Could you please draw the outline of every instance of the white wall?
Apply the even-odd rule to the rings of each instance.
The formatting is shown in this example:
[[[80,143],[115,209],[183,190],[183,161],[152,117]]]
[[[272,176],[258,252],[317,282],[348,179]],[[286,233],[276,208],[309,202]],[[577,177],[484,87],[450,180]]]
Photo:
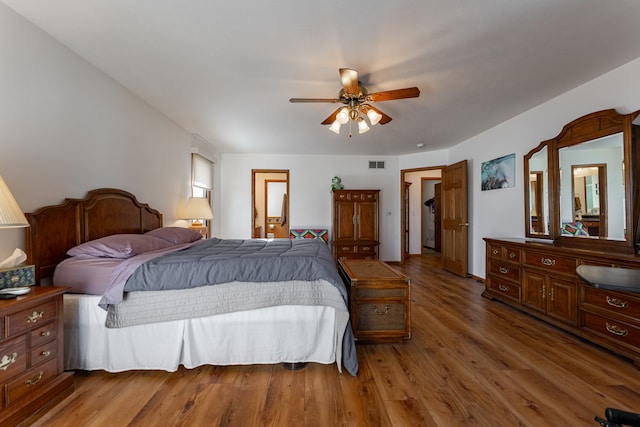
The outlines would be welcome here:
[[[310,156],[221,154],[221,197],[223,201],[220,214],[221,228],[219,236],[223,238],[249,238],[251,234],[251,169],[288,169],[290,173],[290,227],[319,227],[331,229],[331,178],[339,175],[346,189],[380,189],[380,258],[387,261],[400,260],[400,224],[399,220],[400,196],[400,183],[397,157],[363,156]],[[368,169],[369,160],[386,161],[386,169]]]
[[[60,203],[64,197],[83,197],[88,190],[101,187],[117,187],[131,192],[165,214],[165,224],[175,224],[178,210],[189,195],[191,135],[134,95],[2,4],[0,6],[0,171],[23,211],[29,212],[45,205]],[[24,248],[24,229],[0,230],[0,259],[4,259],[16,247]]]

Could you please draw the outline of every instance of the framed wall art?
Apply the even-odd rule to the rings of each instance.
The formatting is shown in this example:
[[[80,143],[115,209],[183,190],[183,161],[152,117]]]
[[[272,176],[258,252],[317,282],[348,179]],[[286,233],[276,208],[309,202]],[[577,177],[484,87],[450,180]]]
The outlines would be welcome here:
[[[515,187],[515,152],[489,161],[483,162],[481,165],[481,181],[482,191],[498,189]]]

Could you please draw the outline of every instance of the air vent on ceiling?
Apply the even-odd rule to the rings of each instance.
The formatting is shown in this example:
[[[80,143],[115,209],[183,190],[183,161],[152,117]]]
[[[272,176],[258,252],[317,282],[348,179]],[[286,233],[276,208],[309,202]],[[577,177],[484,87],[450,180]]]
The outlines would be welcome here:
[[[369,169],[384,169],[385,167],[385,162],[383,161],[369,161]]]

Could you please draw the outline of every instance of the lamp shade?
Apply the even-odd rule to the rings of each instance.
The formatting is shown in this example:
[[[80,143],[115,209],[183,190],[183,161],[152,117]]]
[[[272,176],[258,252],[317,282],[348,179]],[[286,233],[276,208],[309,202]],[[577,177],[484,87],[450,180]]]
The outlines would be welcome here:
[[[9,228],[28,227],[29,223],[23,213],[12,194],[2,177],[0,175],[0,228]]]
[[[196,197],[190,197],[182,213],[182,219],[202,219],[209,220],[213,219],[213,214],[209,202],[206,198]]]

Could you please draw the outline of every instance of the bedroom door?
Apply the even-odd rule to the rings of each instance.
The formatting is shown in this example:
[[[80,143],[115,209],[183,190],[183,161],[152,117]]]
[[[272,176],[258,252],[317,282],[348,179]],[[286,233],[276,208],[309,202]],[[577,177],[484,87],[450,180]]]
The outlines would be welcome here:
[[[464,277],[468,275],[468,224],[467,199],[468,195],[467,166],[467,161],[465,160],[443,168],[442,180],[442,208],[441,212],[442,234],[442,259],[444,269],[453,273]]]
[[[289,217],[289,208],[290,204],[289,191],[289,170],[252,170],[252,211],[251,238],[288,238],[290,226]]]

